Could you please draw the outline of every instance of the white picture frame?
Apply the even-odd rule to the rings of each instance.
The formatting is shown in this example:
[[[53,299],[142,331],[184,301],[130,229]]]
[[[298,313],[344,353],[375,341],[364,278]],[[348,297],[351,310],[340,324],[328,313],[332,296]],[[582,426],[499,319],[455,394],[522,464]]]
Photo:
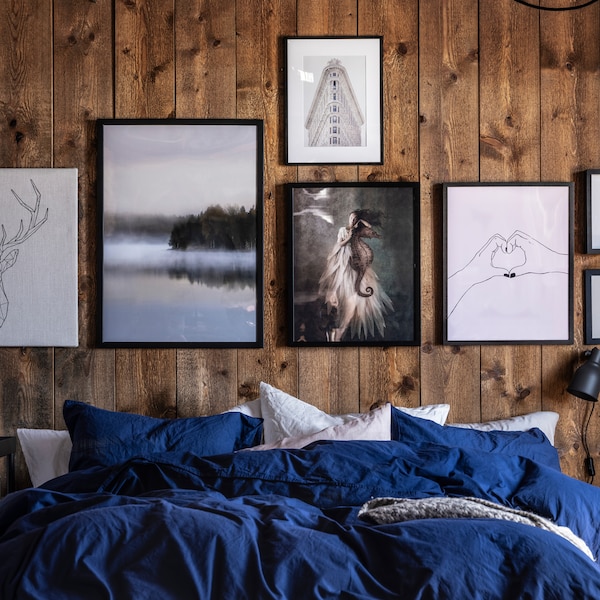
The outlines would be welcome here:
[[[287,108],[286,123],[286,164],[379,164],[383,163],[382,82],[382,37],[295,37],[285,39]]]

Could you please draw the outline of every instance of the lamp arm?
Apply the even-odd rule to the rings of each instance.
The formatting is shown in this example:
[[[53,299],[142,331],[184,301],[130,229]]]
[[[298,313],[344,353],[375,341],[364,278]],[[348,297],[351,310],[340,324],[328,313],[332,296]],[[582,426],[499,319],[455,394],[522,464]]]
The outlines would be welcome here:
[[[589,0],[582,4],[565,7],[547,7],[533,4],[524,0],[514,0],[518,3],[528,7],[540,10],[553,11],[565,11],[578,9],[587,7],[597,2],[599,0]]]

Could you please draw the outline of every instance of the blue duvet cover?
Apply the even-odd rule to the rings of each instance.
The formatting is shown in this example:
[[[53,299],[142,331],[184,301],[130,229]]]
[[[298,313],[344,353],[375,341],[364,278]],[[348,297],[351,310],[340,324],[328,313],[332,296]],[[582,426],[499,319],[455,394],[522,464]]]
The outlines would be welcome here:
[[[0,503],[0,599],[175,599],[315,599],[324,598],[489,600],[496,599],[600,599],[600,573],[599,566],[566,538],[529,525],[492,519],[432,518],[381,525],[359,519],[358,509],[372,498],[476,497],[541,515],[569,529],[586,543],[595,558],[600,552],[600,490],[526,458],[454,448],[431,443],[331,441],[316,443],[303,450],[244,451],[205,458],[164,455],[161,460],[133,459],[114,467],[92,469],[71,473],[41,487],[13,493]]]

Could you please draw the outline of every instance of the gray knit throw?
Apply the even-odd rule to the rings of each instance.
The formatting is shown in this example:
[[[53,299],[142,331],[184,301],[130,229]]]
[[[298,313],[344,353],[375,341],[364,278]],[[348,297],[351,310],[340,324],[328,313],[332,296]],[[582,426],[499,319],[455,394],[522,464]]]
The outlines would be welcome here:
[[[378,524],[387,524],[419,519],[452,518],[485,519],[500,519],[524,524],[544,529],[565,538],[577,547],[593,560],[595,560],[587,544],[567,527],[559,526],[549,520],[534,513],[503,506],[487,500],[473,497],[436,497],[417,499],[383,497],[372,499],[363,505],[358,514],[359,518]]]

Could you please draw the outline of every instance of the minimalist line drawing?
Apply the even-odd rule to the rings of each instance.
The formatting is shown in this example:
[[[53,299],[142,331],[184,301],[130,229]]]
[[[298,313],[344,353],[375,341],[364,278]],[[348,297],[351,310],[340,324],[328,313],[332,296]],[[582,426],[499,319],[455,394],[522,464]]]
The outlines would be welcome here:
[[[486,282],[495,277],[505,277],[509,279],[526,275],[546,275],[554,273],[568,274],[568,253],[561,253],[553,250],[530,235],[519,230],[516,230],[507,238],[497,233],[490,237],[465,266],[448,277],[448,316],[449,318],[471,289]]]
[[[8,314],[9,300],[5,291],[3,277],[5,272],[15,264],[17,260],[19,252],[18,246],[22,244],[33,235],[48,221],[49,211],[47,207],[43,218],[39,220],[39,214],[41,199],[41,193],[32,179],[30,179],[36,198],[35,204],[33,207],[29,205],[21,199],[14,189],[10,189],[13,195],[21,206],[29,212],[29,222],[25,230],[23,218],[21,219],[18,231],[12,238],[7,239],[7,233],[4,223],[0,225],[2,233],[0,241],[0,328],[3,326]]]
[[[573,336],[573,213],[574,185],[570,182],[509,182],[503,183],[459,182],[443,184],[445,265],[444,280],[444,344],[570,343]]]

